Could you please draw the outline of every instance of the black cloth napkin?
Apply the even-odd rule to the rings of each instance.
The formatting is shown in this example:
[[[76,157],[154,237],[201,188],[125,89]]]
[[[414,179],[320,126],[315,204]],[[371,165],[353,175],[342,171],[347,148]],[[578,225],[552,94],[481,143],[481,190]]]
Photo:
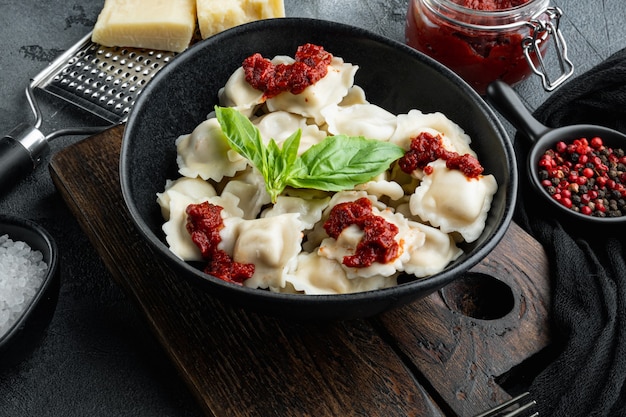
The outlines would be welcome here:
[[[550,261],[550,274],[552,297],[551,323],[553,340],[556,346],[557,356],[532,382],[530,391],[537,404],[536,409],[541,417],[579,417],[602,416],[613,417],[626,416],[626,263],[624,251],[626,247],[626,230],[584,230],[578,225],[567,224],[549,214],[538,202],[524,176],[520,175],[520,191],[514,219],[543,245]],[[548,127],[585,123],[602,125],[626,133],[626,48],[589,71],[577,77],[557,90],[534,112],[534,116]],[[518,134],[515,143],[519,166],[523,168],[528,149],[528,140]]]

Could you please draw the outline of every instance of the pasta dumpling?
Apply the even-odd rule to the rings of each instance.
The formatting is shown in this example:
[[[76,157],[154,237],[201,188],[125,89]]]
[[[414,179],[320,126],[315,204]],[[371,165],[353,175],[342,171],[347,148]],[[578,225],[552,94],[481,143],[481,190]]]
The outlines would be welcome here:
[[[165,190],[161,193],[157,193],[157,201],[161,209],[162,216],[165,220],[169,220],[170,216],[170,205],[172,197],[170,192],[175,191],[191,198],[192,200],[201,201],[205,198],[216,196],[217,194],[214,187],[209,183],[199,178],[180,177],[176,180],[166,180]]]
[[[199,248],[195,245],[186,229],[186,221],[187,217],[186,212],[187,207],[191,204],[195,204],[197,200],[175,190],[168,192],[169,203],[168,208],[170,215],[167,221],[163,224],[162,229],[165,234],[165,238],[171,252],[183,260],[188,261],[201,261],[202,257]]]
[[[346,63],[340,58],[334,58],[328,68],[328,73],[316,83],[305,88],[303,92],[299,94],[293,94],[290,92],[284,92],[272,98],[266,100],[267,107],[270,112],[281,111],[285,111],[297,114],[312,119],[320,126],[324,121],[321,111],[324,107],[334,104],[339,104],[347,94],[354,81],[354,76],[359,66]]]
[[[426,114],[414,109],[405,114],[397,116],[397,126],[396,130],[390,139],[390,141],[408,150],[410,146],[411,138],[418,136],[422,132],[428,132],[433,134],[433,136],[441,135],[443,145],[446,150],[456,152],[462,155],[465,154],[476,156],[475,152],[470,148],[471,141],[470,137],[465,133],[463,129],[440,112],[428,113]]]
[[[316,253],[311,253],[303,252],[297,256],[297,266],[293,273],[286,277],[286,281],[293,286],[296,291],[308,294],[320,295],[353,293],[391,287],[397,285],[397,274],[388,277],[378,276],[367,278],[348,278],[344,270],[337,261],[320,256]]]
[[[462,255],[463,251],[459,248],[451,235],[447,234],[436,228],[417,222],[410,222],[410,227],[420,230],[425,235],[425,241],[423,245],[413,250],[409,261],[404,263],[404,272],[411,274],[417,277],[425,277],[436,273],[444,269],[450,262],[455,260]]]
[[[294,132],[299,129],[301,130],[301,137],[298,151],[298,155],[300,155],[312,146],[322,141],[328,135],[315,124],[308,124],[306,118],[295,114],[283,111],[278,111],[263,115],[257,119],[253,120],[253,124],[258,128],[264,143],[269,143],[270,139],[274,139],[279,146]]]
[[[252,87],[245,79],[245,72],[243,67],[238,67],[231,76],[225,85],[219,90],[218,95],[219,101],[223,106],[232,107],[236,109],[246,116],[251,118],[257,106],[263,102],[263,92]]]
[[[383,179],[375,179],[362,184],[360,184],[355,187],[356,190],[364,190],[370,195],[376,196],[379,200],[385,196],[389,197],[392,200],[398,200],[405,196],[404,190],[400,184],[394,181],[390,181]]]
[[[187,177],[199,177],[205,180],[211,179],[219,182],[226,176],[232,176],[237,172],[245,169],[248,163],[246,159],[230,148],[217,119],[211,118],[199,124],[191,134],[181,136],[176,140],[177,160],[180,174]]]
[[[330,196],[322,199],[306,199],[293,196],[279,196],[273,206],[262,213],[262,217],[274,217],[286,213],[298,213],[304,229],[312,229],[321,219],[323,210],[327,207],[330,199]]]
[[[388,141],[396,129],[396,116],[378,106],[369,104],[355,104],[347,106],[330,105],[320,111],[328,126],[328,132],[333,135],[342,134],[353,136],[360,136],[383,141]]]
[[[360,86],[356,85],[352,85],[349,89],[347,94],[338,105],[343,106],[348,106],[358,104],[367,104],[369,103],[366,97],[365,91]]]
[[[235,234],[236,238],[232,247],[232,256],[234,261],[245,264],[254,264],[255,268],[254,273],[251,278],[245,281],[243,285],[255,288],[271,289],[277,291],[285,287],[287,274],[294,269],[297,256],[301,252],[302,230],[303,226],[299,219],[299,213],[286,213],[274,217],[240,221],[235,226]]]
[[[201,252],[194,243],[186,228],[187,220],[186,210],[189,205],[207,201],[223,208],[221,215],[223,217],[241,217],[243,213],[238,207],[238,198],[232,195],[207,197],[208,198],[196,198],[180,192],[176,190],[168,190],[170,218],[163,224],[162,229],[170,249],[176,256],[185,261],[202,261]]]
[[[218,99],[221,105],[227,107],[233,107],[249,118],[253,116],[257,108],[265,102],[265,98],[263,92],[254,88],[246,81],[245,72],[241,65],[231,75],[224,86],[218,92]],[[294,62],[294,59],[288,56],[278,55],[271,60],[272,64],[276,65],[283,64],[290,64]]]
[[[493,196],[497,190],[497,184],[493,175],[482,175],[476,178],[468,178],[460,171],[447,168],[445,160],[437,160],[428,164],[432,169],[432,173],[425,176],[410,198],[410,212],[446,233],[458,232],[466,242],[474,242],[482,233]]]
[[[394,238],[398,244],[398,252],[396,258],[389,262],[384,263],[376,262],[369,266],[359,267],[349,267],[342,263],[344,257],[354,255],[359,244],[364,236],[364,231],[356,225],[350,225],[341,232],[337,238],[327,237],[320,244],[317,253],[321,256],[340,262],[348,277],[353,278],[359,277],[366,278],[377,276],[389,277],[400,271],[404,271],[404,263],[409,261],[411,252],[424,244],[425,236],[419,229],[411,228],[408,220],[404,216],[389,209],[380,210],[373,206],[371,213],[382,218],[398,228],[398,233]]]
[[[265,187],[263,178],[259,172],[254,169],[250,168],[228,182],[223,189],[222,195],[229,194],[236,196],[239,202],[239,206],[243,213],[242,217],[245,219],[252,219],[257,217],[261,211],[262,207],[266,204],[270,203],[271,199]]]

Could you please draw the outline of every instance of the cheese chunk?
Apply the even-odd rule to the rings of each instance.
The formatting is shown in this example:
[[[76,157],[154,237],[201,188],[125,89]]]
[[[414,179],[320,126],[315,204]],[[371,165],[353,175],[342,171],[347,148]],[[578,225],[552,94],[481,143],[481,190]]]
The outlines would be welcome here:
[[[141,48],[166,51],[181,52],[188,47],[195,31],[196,19],[196,5],[195,0],[106,0],[103,9],[99,15],[92,34],[92,42],[105,46],[113,46]]]
[[[235,26],[257,20],[269,18],[285,17],[285,13],[283,0],[196,0],[198,24],[202,39],[205,39],[217,33]]]

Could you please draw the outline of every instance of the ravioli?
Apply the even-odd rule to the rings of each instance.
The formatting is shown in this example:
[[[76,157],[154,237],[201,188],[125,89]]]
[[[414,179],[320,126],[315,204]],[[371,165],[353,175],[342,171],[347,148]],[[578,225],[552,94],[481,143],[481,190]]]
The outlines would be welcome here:
[[[415,215],[446,233],[458,232],[467,242],[474,242],[482,233],[493,196],[497,188],[496,179],[491,175],[480,176],[476,178],[467,178],[460,171],[447,168],[444,160],[438,160],[428,165],[434,170],[431,174],[425,176],[410,199],[411,214]]]

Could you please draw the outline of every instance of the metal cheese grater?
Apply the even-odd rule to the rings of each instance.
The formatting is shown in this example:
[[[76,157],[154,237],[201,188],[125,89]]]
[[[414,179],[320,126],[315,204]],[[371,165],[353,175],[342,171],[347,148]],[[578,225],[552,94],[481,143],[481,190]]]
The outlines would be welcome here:
[[[161,69],[175,57],[176,53],[172,52],[116,47],[106,47],[93,43],[89,33],[32,79],[26,90],[27,99],[35,117],[34,125],[20,124],[6,136],[0,139],[0,189],[16,183],[35,169],[41,162],[43,156],[49,149],[49,141],[60,136],[88,134],[98,133],[117,124],[125,122],[137,97],[150,79]],[[109,124],[97,127],[84,127],[63,129],[44,135],[39,129],[42,124],[43,117],[34,95],[36,89],[40,90],[61,98],[105,120]]]

